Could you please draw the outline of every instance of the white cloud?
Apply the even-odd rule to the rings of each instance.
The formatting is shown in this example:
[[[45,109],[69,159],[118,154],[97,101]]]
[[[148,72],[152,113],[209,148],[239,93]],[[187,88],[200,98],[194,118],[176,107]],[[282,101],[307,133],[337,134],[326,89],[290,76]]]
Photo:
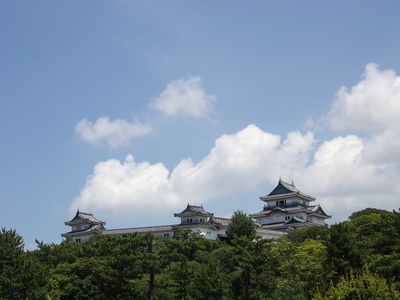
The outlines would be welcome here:
[[[391,209],[398,208],[400,188],[400,127],[398,123],[400,116],[399,78],[391,71],[379,71],[376,65],[369,64],[361,81],[349,91],[340,88],[331,110],[326,118],[334,129],[360,130],[367,132],[368,136],[359,136],[352,134],[337,137],[317,143],[312,132],[302,134],[297,131],[290,132],[283,141],[280,136],[265,132],[255,125],[250,125],[235,134],[223,135],[216,140],[214,146],[206,157],[198,163],[193,162],[190,158],[182,160],[171,172],[161,163],[153,165],[147,162],[136,163],[131,155],[122,163],[113,159],[98,163],[80,195],[75,200],[71,208],[94,211],[112,211],[116,213],[147,214],[151,211],[179,210],[189,202],[199,204],[225,196],[233,196],[236,191],[252,190],[262,182],[276,183],[280,175],[289,181],[293,179],[298,187],[305,192],[317,197],[317,201],[338,221],[345,219],[354,211],[368,207]],[[229,211],[234,211],[235,207],[226,206]],[[380,106],[389,107],[389,112]],[[259,201],[255,195],[253,201]]]
[[[152,165],[148,162],[136,163],[132,155],[128,155],[123,163],[115,159],[104,161],[97,163],[92,174],[87,180],[85,186],[80,195],[72,205],[71,210],[81,209],[83,210],[111,212],[122,214],[138,214],[150,209],[155,210],[162,209],[165,203],[174,208],[179,198],[171,191],[168,180],[169,171],[160,163]]]
[[[276,179],[279,175],[281,170],[287,168],[297,168],[306,164],[309,155],[305,155],[314,141],[312,133],[308,133],[304,136],[297,132],[291,132],[282,144],[279,136],[264,132],[254,125],[249,126],[235,134],[221,136],[216,142],[209,155],[196,165],[189,159],[182,160],[171,173],[161,163],[152,165],[148,162],[136,163],[130,154],[122,164],[116,159],[100,162],[95,166],[93,175],[89,177],[84,188],[71,207],[73,211],[77,209],[121,213],[141,214],[153,210],[180,209],[188,202],[204,203],[216,197],[229,194],[234,191],[250,190],[263,181]],[[281,157],[277,165],[277,156]]]
[[[180,115],[185,116],[189,116],[199,118],[203,118],[215,113],[213,109],[213,102],[217,99],[215,96],[207,94],[201,85],[202,81],[199,77],[188,77],[190,78],[172,81],[160,95],[160,96],[149,104],[149,107],[158,110],[167,116],[176,116]]]
[[[224,135],[217,139],[215,145],[210,154],[196,165],[190,159],[182,160],[171,174],[171,185],[177,193],[185,198],[193,199],[199,203],[237,191],[246,190],[251,190],[263,181],[276,180],[283,170],[297,168],[306,164],[308,156],[304,154],[310,149],[310,145],[314,142],[312,133],[308,133],[304,136],[297,132],[289,133],[287,139],[282,143],[279,136],[264,132],[255,125],[250,125],[233,135]]]
[[[339,88],[331,110],[327,115],[326,119],[331,128],[337,130],[341,129],[354,130],[368,133],[366,137],[359,137],[355,135],[349,135],[345,137],[338,137],[322,143],[315,153],[312,164],[303,170],[298,176],[305,189],[313,190],[320,196],[320,200],[329,208],[336,217],[345,218],[353,211],[368,207],[379,207],[387,209],[397,209],[399,205],[400,179],[400,77],[392,70],[379,70],[376,64],[367,64],[362,80],[349,90],[344,87]]]
[[[353,135],[349,135],[345,137],[338,137],[325,142],[317,149],[312,160],[312,164],[301,170],[296,176],[298,186],[305,191],[311,191],[318,196],[318,200],[329,213],[333,214],[335,220],[344,220],[353,212],[368,207],[376,207],[390,210],[395,209],[399,206],[399,200],[398,196],[400,189],[400,165],[398,160],[390,156],[383,161],[378,161],[373,159],[365,154],[370,145],[374,143],[374,138],[370,139],[363,139]],[[400,151],[397,146],[397,150],[392,148],[390,151]]]
[[[350,91],[344,87],[340,88],[337,94],[331,110],[328,116],[328,122],[333,129],[352,129],[370,131],[374,132],[383,130],[389,127],[393,128],[395,127],[400,128],[400,119],[399,115],[400,107],[400,76],[397,76],[393,70],[388,70],[380,71],[376,64],[371,63],[366,66],[362,81],[352,87]]]
[[[139,122],[130,123],[125,120],[119,119],[113,121],[109,121],[109,117],[100,117],[95,123],[89,122],[86,118],[81,120],[75,127],[75,131],[82,140],[94,144],[98,144],[105,141],[110,147],[116,148],[130,141],[131,139],[149,134],[152,130],[150,125]]]

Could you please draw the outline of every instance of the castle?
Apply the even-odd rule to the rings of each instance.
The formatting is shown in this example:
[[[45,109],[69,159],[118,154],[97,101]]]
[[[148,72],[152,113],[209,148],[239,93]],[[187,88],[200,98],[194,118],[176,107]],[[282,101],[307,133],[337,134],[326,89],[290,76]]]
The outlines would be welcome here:
[[[311,205],[310,203],[316,199],[304,193],[295,187],[294,183],[290,184],[279,179],[278,185],[268,195],[260,197],[260,200],[265,202],[263,210],[249,215],[260,226],[257,229],[257,234],[264,238],[278,238],[290,231],[306,226],[325,225],[325,219],[332,217],[324,212],[320,205]],[[180,229],[190,229],[195,232],[199,232],[203,236],[208,239],[222,239],[226,238],[226,231],[231,220],[227,218],[216,217],[213,213],[207,212],[202,206],[188,205],[181,213],[175,213],[174,216],[180,218],[180,224],[171,225],[140,227],[116,229],[105,229],[106,223],[97,219],[91,214],[78,211],[72,220],[65,222],[65,225],[71,226],[71,231],[62,234],[62,237],[69,238],[74,242],[84,242],[94,235],[98,234],[107,235],[119,235],[127,233],[139,233],[153,232],[154,236],[168,237],[172,237],[175,230]]]

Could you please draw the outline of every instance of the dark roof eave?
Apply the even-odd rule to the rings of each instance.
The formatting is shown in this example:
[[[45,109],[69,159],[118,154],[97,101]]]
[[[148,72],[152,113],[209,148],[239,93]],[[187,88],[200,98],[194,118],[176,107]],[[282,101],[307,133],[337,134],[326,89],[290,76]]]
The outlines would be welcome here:
[[[70,226],[82,224],[90,224],[95,225],[99,224],[104,225],[107,223],[105,222],[100,221],[98,222],[87,220],[80,220],[78,221],[68,221],[64,222],[66,226],[67,225]]]
[[[307,195],[303,194],[299,192],[291,192],[291,193],[272,195],[261,196],[260,199],[260,200],[265,202],[270,201],[275,201],[281,199],[285,199],[289,198],[298,197],[306,201],[315,201],[316,199],[317,198]]]

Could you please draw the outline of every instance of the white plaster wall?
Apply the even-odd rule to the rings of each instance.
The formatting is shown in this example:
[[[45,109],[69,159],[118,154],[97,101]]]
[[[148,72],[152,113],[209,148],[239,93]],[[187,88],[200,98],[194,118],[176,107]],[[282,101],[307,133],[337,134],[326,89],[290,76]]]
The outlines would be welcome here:
[[[72,239],[73,242],[76,242],[76,239],[81,239],[81,242],[85,242],[89,240],[94,234],[85,234],[87,235],[83,235],[73,236]]]
[[[171,238],[173,237],[173,231],[167,231],[163,232],[160,232],[154,233],[154,236],[162,237],[166,237],[165,235],[169,235],[168,234],[170,235],[167,237]]]

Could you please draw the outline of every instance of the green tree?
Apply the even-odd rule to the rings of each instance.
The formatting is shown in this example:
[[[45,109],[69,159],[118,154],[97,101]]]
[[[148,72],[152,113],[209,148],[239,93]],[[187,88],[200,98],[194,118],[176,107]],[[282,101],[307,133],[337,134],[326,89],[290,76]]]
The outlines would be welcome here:
[[[280,239],[277,244],[273,246],[272,253],[274,259],[278,261],[279,265],[278,270],[280,275],[277,279],[277,285],[274,294],[274,299],[286,299],[290,300],[299,299],[309,299],[315,293],[317,288],[325,290],[326,286],[326,274],[327,248],[323,245],[321,241],[311,240],[307,240],[299,245],[291,242],[286,239]]]
[[[384,214],[389,213],[388,211],[380,209],[372,208],[366,208],[366,209],[352,213],[353,214],[349,216],[349,220],[353,220],[361,216],[364,216],[372,214]]]
[[[199,267],[197,262],[188,261],[186,258],[181,261],[177,262],[173,262],[167,267],[166,272],[171,278],[173,283],[173,287],[174,299],[184,300],[189,298],[190,290],[190,285],[193,280],[193,274],[196,267]]]
[[[324,296],[321,292],[317,292],[313,299],[314,300],[362,300],[366,299],[373,300],[396,300],[400,299],[400,292],[397,291],[393,283],[389,283],[383,278],[376,274],[372,273],[368,269],[364,269],[361,275],[354,275],[351,273],[341,277],[337,285],[330,284],[331,286]]]
[[[400,213],[395,211],[391,212],[384,211],[384,213],[373,213],[361,215],[355,218],[350,222],[355,229],[355,241],[360,253],[363,265],[368,265],[371,270],[390,281],[393,277],[399,290],[400,290]]]
[[[141,294],[143,289],[142,285],[147,284],[148,280],[142,267],[143,252],[148,250],[147,249],[142,236],[136,233],[126,234],[113,236],[109,235],[98,235],[93,237],[86,243],[86,253],[88,257],[93,257],[97,259],[106,261],[108,266],[114,271],[114,294],[118,295],[118,299],[126,299],[139,298],[139,294]],[[144,296],[142,298],[144,299],[148,296]]]
[[[352,223],[348,221],[332,225],[327,236],[325,237],[324,242],[327,247],[328,252],[328,256],[332,270],[332,275],[334,280],[338,280],[340,276],[344,275],[352,271],[356,273],[360,272],[362,267],[361,252],[357,244],[357,236],[356,229]]]
[[[307,240],[311,239],[316,240],[322,240],[327,236],[329,232],[329,228],[326,226],[306,226],[306,227],[292,231],[287,234],[283,238],[287,239],[292,242],[298,243],[300,244]]]
[[[136,254],[137,266],[143,276],[141,281],[147,281],[148,285],[147,299],[151,300],[154,299],[156,284],[156,276],[164,273],[166,267],[174,261],[182,261],[182,255],[177,251],[180,246],[181,242],[176,243],[176,240],[156,237],[150,232],[145,234],[138,236],[142,246]]]
[[[256,231],[256,224],[251,217],[247,216],[247,214],[240,210],[238,210],[233,213],[232,217],[227,229],[227,235],[229,240],[233,240],[236,237],[241,237],[243,236],[248,237],[252,237],[255,235]]]
[[[207,263],[203,264],[193,261],[192,264],[193,273],[192,278],[190,285],[190,294],[192,297],[192,299],[210,299],[219,300],[223,298],[224,292],[227,286],[226,279],[224,275],[221,270],[219,262],[215,259],[210,259]]]
[[[64,263],[73,263],[79,258],[88,257],[92,255],[88,249],[90,245],[86,243],[78,243],[72,242],[65,240],[58,244],[53,243],[49,244],[36,240],[37,250],[31,251],[30,250],[29,254],[34,257],[45,267],[49,269],[54,268],[59,264]]]
[[[105,261],[94,258],[82,258],[71,264],[69,263],[59,264],[56,268],[51,271],[51,275],[47,285],[48,291],[48,298],[53,300],[86,299],[90,300],[91,299],[101,300],[110,299],[117,299],[114,290],[114,271],[109,267]]]
[[[233,258],[234,268],[233,272],[229,274],[230,286],[232,293],[230,298],[247,300],[256,299],[261,299],[271,294],[274,287],[274,276],[275,276],[273,264],[270,253],[271,244],[271,240],[263,239],[260,236],[255,238],[251,237],[242,236],[240,237],[236,237],[232,242],[233,250]]]
[[[43,288],[46,278],[46,271],[36,259],[27,255],[23,249],[24,245],[22,237],[17,234],[15,230],[7,230],[3,227],[0,233],[0,299],[6,299],[10,300],[15,299],[43,299],[45,292]]]

